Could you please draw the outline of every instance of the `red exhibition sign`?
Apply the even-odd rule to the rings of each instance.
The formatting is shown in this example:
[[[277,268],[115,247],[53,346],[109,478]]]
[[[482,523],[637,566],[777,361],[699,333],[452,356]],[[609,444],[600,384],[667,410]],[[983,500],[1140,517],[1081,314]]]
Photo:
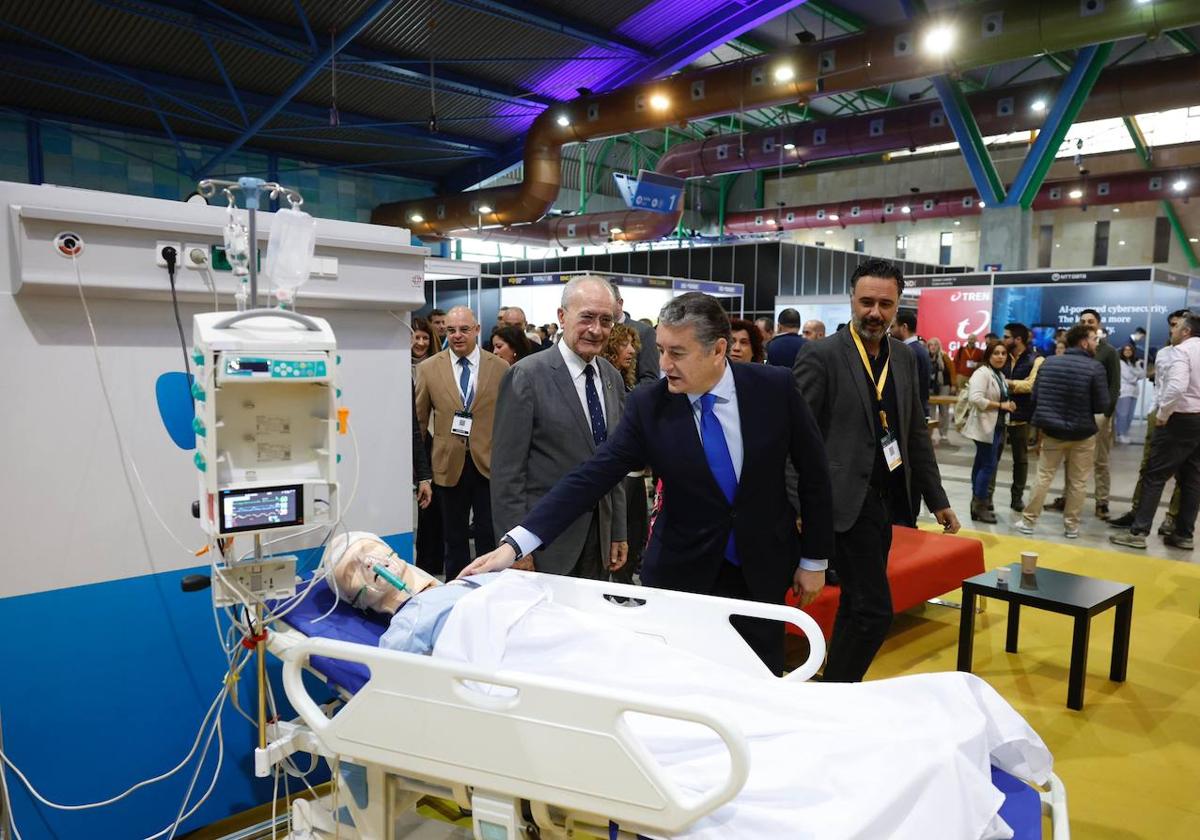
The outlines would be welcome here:
[[[993,331],[991,322],[992,306],[992,287],[962,287],[958,288],[929,288],[921,291],[918,304],[918,333],[927,340],[932,337],[939,338],[946,352],[952,355],[965,341],[968,335],[974,335],[978,345],[982,347],[984,335]]]

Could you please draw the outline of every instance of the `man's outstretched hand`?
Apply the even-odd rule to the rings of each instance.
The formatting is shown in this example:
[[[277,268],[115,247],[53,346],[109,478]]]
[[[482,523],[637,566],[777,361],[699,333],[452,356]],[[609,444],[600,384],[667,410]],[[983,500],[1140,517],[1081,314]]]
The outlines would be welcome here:
[[[502,544],[493,551],[478,557],[473,561],[460,573],[459,578],[466,577],[486,572],[500,571],[511,567],[516,559],[516,552],[507,544]]]

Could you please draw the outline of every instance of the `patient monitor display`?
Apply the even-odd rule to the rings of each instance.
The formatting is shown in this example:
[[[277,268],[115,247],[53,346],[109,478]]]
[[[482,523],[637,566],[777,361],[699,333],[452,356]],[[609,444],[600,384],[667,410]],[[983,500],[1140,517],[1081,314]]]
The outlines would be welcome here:
[[[303,524],[303,488],[300,484],[291,486],[264,488],[256,490],[224,490],[220,492],[221,520],[221,531],[225,534],[278,527],[288,527]]]

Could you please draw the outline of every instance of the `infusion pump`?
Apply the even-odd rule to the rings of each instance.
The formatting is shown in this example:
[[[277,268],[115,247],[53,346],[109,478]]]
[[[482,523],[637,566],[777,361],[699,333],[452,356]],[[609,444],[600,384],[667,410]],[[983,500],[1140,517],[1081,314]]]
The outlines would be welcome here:
[[[335,523],[339,517],[336,440],[338,431],[336,375],[338,359],[334,334],[326,320],[284,310],[267,309],[228,313],[198,313],[193,319],[195,378],[191,386],[195,409],[196,452],[194,458],[200,485],[199,510],[202,527],[213,539]]]

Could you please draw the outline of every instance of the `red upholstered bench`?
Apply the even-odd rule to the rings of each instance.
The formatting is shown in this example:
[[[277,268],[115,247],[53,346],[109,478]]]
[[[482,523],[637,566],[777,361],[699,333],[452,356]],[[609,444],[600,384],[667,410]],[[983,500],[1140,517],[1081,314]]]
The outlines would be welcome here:
[[[983,546],[978,540],[916,529],[893,526],[893,539],[888,561],[888,576],[894,611],[898,613],[960,587],[964,579],[984,572]],[[820,626],[827,640],[831,635],[840,596],[840,587],[826,586],[816,600],[805,609]],[[785,599],[789,605],[795,606],[797,601],[790,588]],[[800,634],[798,628],[788,626],[788,632]]]

